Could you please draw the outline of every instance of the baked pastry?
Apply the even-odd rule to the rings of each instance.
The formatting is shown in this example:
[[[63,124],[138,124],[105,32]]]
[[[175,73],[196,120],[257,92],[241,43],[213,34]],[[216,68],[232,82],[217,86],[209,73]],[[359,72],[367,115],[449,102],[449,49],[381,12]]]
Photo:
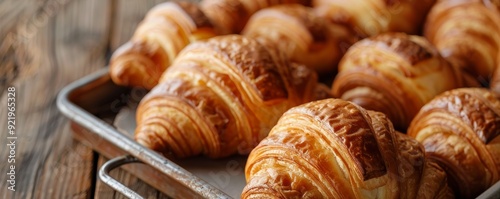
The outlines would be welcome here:
[[[421,0],[423,1],[407,0],[392,1],[382,0],[313,0],[313,6],[323,10],[324,17],[337,23],[343,23],[350,26],[362,37],[368,37],[387,32],[404,32],[410,34],[416,34],[420,33],[427,14],[430,9],[436,0]]]
[[[342,44],[351,46],[357,38],[350,34],[348,28],[344,27],[340,24],[329,26],[323,19],[318,16],[313,8],[304,6],[299,4],[285,4],[263,9],[255,13],[249,20],[242,33],[244,35],[262,39],[277,45],[281,51],[285,52],[288,57],[293,61],[304,64],[320,73],[331,73],[336,71],[338,62],[343,54]]]
[[[425,37],[436,46],[444,58],[470,75],[472,80],[478,80],[483,86],[487,85],[495,68],[499,65],[500,39],[500,15],[491,2],[485,6],[481,0],[471,1],[441,0],[434,6],[429,14],[425,27]],[[484,2],[490,2],[485,0]]]
[[[219,32],[223,34],[234,34],[239,33],[244,27],[248,19],[256,12],[261,9],[269,7],[276,5],[283,4],[298,3],[304,5],[310,5],[310,0],[241,0],[204,0],[200,2],[200,6],[207,15],[211,20]]]
[[[497,67],[493,75],[493,77],[490,83],[490,89],[496,94],[500,97],[500,67]]]
[[[177,54],[188,44],[194,41],[202,40],[216,36],[217,34],[210,21],[198,7],[196,4],[184,1],[162,3],[157,5],[148,12],[145,18],[138,26],[131,40],[120,47],[113,54],[110,61],[110,75],[113,81],[119,85],[138,87],[150,89],[156,85],[163,72],[171,63]]]
[[[437,51],[425,38],[401,33],[385,33],[362,40],[354,44],[346,53],[339,65],[339,73],[334,80],[332,88],[334,96],[353,102],[367,109],[383,112],[390,118],[397,130],[404,132],[415,115],[423,105],[437,95],[445,91],[463,86],[464,81],[459,70],[453,67],[441,57]]]
[[[425,157],[424,149],[417,141],[406,135],[396,132],[385,115],[379,112],[366,110],[353,103],[339,99],[330,98],[307,103],[291,109],[284,114],[269,134],[250,154],[246,163],[245,172],[247,183],[240,198],[420,198],[453,198],[452,192],[447,185],[446,174],[438,165]]]
[[[456,194],[464,198],[471,198],[476,197],[500,179],[500,101],[488,90],[484,88],[462,88],[448,91],[438,96],[423,107],[411,124],[408,130],[408,135],[413,137],[424,145],[428,157],[437,161],[447,172],[449,182]]]
[[[180,158],[199,155],[205,155],[212,158],[225,157],[234,154],[247,154],[267,135],[269,131],[276,123],[281,114],[290,108],[306,102],[329,96],[326,92],[325,85],[318,84],[316,73],[302,65],[290,63],[285,57],[273,48],[260,43],[256,40],[239,35],[227,35],[213,38],[206,41],[193,43],[187,46],[179,55],[172,65],[164,73],[159,84],[142,99],[137,109],[137,125],[134,138],[143,145],[166,155]]]

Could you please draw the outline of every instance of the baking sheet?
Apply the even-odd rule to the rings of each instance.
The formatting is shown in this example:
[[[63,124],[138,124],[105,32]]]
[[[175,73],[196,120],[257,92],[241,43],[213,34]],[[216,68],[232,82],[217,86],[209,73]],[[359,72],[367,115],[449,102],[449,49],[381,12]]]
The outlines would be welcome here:
[[[191,173],[226,193],[233,198],[239,198],[245,184],[244,171],[246,160],[246,156],[233,156],[233,157],[221,159],[211,159],[203,157],[186,158],[186,159],[175,161],[174,162]],[[135,115],[136,117],[136,104],[131,104],[129,103],[127,107],[120,109],[113,124],[124,136],[133,137],[134,130],[136,126]]]

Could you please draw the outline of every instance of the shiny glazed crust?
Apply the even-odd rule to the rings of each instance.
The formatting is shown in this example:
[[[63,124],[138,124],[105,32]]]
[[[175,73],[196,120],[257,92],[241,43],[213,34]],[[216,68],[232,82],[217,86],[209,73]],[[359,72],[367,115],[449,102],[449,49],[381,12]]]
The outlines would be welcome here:
[[[436,4],[429,13],[425,27],[425,36],[432,44],[436,46],[445,59],[469,74],[471,78],[476,80],[485,85],[488,83],[495,68],[499,66],[500,40],[500,14],[496,9],[491,2],[484,5],[482,1],[459,1],[443,0]],[[484,0],[485,3],[490,1]]]
[[[433,46],[422,37],[407,35],[403,33],[385,33],[361,41],[352,46],[342,59],[339,65],[339,73],[334,81],[332,89],[334,96],[353,102],[367,109],[383,112],[389,117],[399,131],[405,131],[412,119],[421,107],[435,96],[445,91],[463,86],[464,82],[460,72],[445,61]]]
[[[418,1],[414,0],[334,0],[313,0],[313,7],[325,7],[324,17],[328,18],[335,21],[342,21],[346,24],[349,24],[361,37],[368,37],[387,32],[404,32],[410,34],[417,34],[419,33],[429,10],[436,1],[437,0],[422,0]]]
[[[350,102],[339,99],[328,99],[311,102],[291,109],[283,115],[267,137],[250,153],[245,170],[247,185],[242,192],[242,198],[448,198],[452,197],[451,191],[447,185],[445,172],[435,163],[425,158],[423,147],[415,140],[394,130],[390,121],[380,112],[368,111]]]
[[[256,12],[261,9],[281,4],[295,4],[310,5],[310,0],[202,0],[200,4],[201,9],[205,12],[215,26],[218,31],[222,34],[236,34],[241,32],[250,17]]]
[[[315,9],[297,4],[285,4],[283,5],[275,6],[258,11],[250,18],[242,33],[244,35],[262,39],[279,46],[280,50],[286,53],[292,60],[305,65],[319,72],[331,72],[335,71],[339,60],[343,53],[341,48],[342,44],[350,46],[356,41],[355,36],[349,34],[348,28],[341,26],[329,26],[315,11]]]
[[[316,74],[304,66],[288,62],[284,56],[270,46],[266,46],[253,39],[238,35],[217,36],[204,42],[192,43],[183,50],[173,64],[163,75],[159,83],[140,103],[137,113],[137,127],[135,137],[138,142],[150,148],[175,157],[185,157],[203,154],[213,158],[223,157],[234,154],[248,154],[253,147],[266,136],[283,112],[292,107],[322,97],[326,97],[323,87],[318,84]]]
[[[415,138],[425,146],[426,152],[429,157],[436,160],[446,171],[449,177],[448,178],[456,193],[465,198],[472,198],[477,196],[491,186],[500,179],[499,173],[500,169],[500,101],[496,98],[492,92],[482,88],[462,88],[445,92],[434,99],[424,106],[412,122],[408,130],[408,134]]]
[[[139,25],[130,41],[121,46],[114,52],[110,62],[110,75],[113,81],[119,85],[139,87],[150,89],[155,86],[164,71],[171,63],[177,55],[185,46],[194,41],[202,40],[213,37],[217,35],[214,29],[208,19],[195,3],[184,2],[167,2],[156,5],[148,12],[145,18]]]

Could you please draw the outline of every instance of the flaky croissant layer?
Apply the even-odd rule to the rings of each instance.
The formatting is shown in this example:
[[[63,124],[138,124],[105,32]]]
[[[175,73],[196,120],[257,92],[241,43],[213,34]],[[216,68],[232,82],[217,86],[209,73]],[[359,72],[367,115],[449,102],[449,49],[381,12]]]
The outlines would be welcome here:
[[[383,112],[389,117],[398,130],[405,131],[412,119],[421,107],[435,96],[445,91],[464,86],[464,81],[463,77],[458,69],[450,65],[426,39],[422,37],[400,33],[385,33],[359,41],[350,48],[342,59],[339,65],[339,73],[333,82],[332,91],[335,96],[355,103],[367,109]]]
[[[305,66],[291,63],[278,51],[272,47],[260,43],[256,40],[239,35],[228,35],[213,38],[203,42],[192,43],[183,50],[173,64],[163,75],[158,85],[142,99],[137,112],[137,125],[135,137],[138,142],[148,147],[166,154],[171,154],[177,157],[186,157],[198,155],[206,155],[213,158],[223,157],[235,154],[246,154],[264,138],[283,112],[292,107],[315,99],[329,96],[325,86],[318,84],[316,74]]]
[[[170,66],[177,55],[183,48],[192,42],[211,38],[218,35],[222,35],[239,33],[244,26],[251,15],[261,9],[279,4],[283,4],[300,3],[306,5],[310,5],[310,0],[214,0],[203,0],[199,4],[186,1],[176,1],[161,3],[149,10],[145,18],[138,26],[134,33],[133,37],[126,43],[121,46],[114,52],[110,62],[110,75],[114,83],[118,85],[133,87],[142,87],[148,89],[152,89],[158,82],[163,72]]]
[[[326,11],[324,16],[328,19],[339,22],[343,22],[355,29],[358,34],[363,37],[368,37],[388,32],[404,32],[410,34],[419,34],[428,12],[437,0],[399,0],[395,1],[381,0],[312,0],[313,7],[319,7]]]
[[[500,54],[500,14],[493,4],[488,0],[470,0],[466,1],[446,0],[440,0],[432,9],[429,14],[425,26],[424,36],[431,42],[450,63],[460,68],[471,76],[471,80],[476,80],[486,86],[491,78],[493,71],[500,65],[499,60]]]
[[[276,45],[293,61],[304,64],[320,73],[332,73],[336,70],[338,62],[343,54],[343,47],[352,45],[357,39],[355,36],[350,34],[349,29],[342,24],[329,24],[312,8],[297,4],[286,4],[263,9],[255,13],[249,20],[242,32],[243,35],[263,39]]]
[[[447,185],[446,175],[439,165],[425,158],[423,147],[415,140],[394,130],[390,121],[380,112],[368,111],[359,106],[347,101],[332,98],[308,103],[292,108],[283,115],[267,137],[250,153],[245,170],[247,184],[242,193],[242,198],[449,198],[454,197]]]
[[[500,179],[500,101],[491,91],[481,88],[462,88],[448,91],[438,96],[423,107],[412,122],[408,130],[408,134],[415,138],[425,146],[426,152],[429,157],[436,160],[446,171],[450,179],[450,183],[458,195],[464,198],[471,198],[476,197]]]

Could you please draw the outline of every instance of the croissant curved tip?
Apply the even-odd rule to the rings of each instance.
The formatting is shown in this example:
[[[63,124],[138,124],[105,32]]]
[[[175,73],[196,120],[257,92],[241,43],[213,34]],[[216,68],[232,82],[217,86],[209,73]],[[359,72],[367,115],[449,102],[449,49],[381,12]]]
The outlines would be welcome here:
[[[145,147],[152,149],[157,148],[155,147],[156,145],[151,143],[152,139],[148,137],[144,138],[143,136],[136,136],[140,134],[136,134],[135,139],[136,142]]]
[[[138,42],[127,42],[115,51],[111,58],[110,65],[110,75],[112,79],[116,84],[126,86],[136,86],[143,87],[150,90],[156,85],[162,73],[162,68],[157,66],[151,56],[152,53],[147,50],[146,44]]]
[[[147,136],[142,135],[136,132],[135,141],[146,148],[148,148],[154,151],[156,151],[160,153],[164,156],[168,158],[174,158],[174,156],[172,152],[169,147],[164,147],[160,140],[155,140],[153,137]]]

